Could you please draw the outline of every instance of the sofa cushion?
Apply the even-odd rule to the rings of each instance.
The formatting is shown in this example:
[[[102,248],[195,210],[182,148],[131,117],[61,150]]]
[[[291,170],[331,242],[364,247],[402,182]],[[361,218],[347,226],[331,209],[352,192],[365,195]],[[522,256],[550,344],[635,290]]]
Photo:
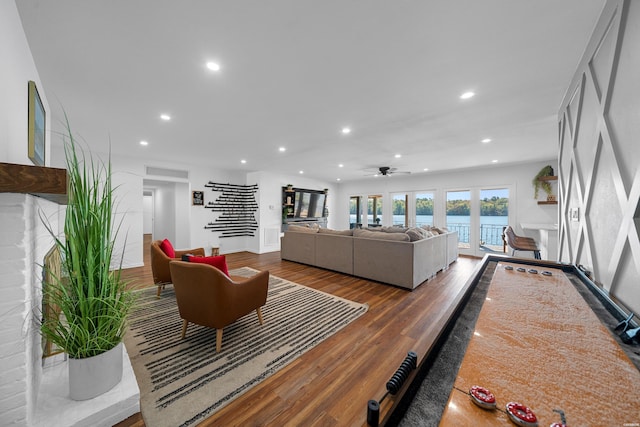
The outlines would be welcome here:
[[[287,230],[288,231],[300,232],[311,233],[317,233],[319,229],[320,228],[295,225],[288,225]]]
[[[317,233],[324,234],[341,235],[348,236],[352,236],[353,234],[353,230],[337,230],[325,228],[320,228]]]
[[[188,258],[189,262],[196,263],[202,263],[210,265],[222,271],[225,275],[229,276],[229,274],[226,262],[226,258],[223,254],[218,256],[192,256]]]
[[[401,226],[383,226],[381,231],[389,233],[405,233],[408,229],[408,228]]]
[[[160,245],[160,249],[170,258],[175,258],[175,250],[172,245],[170,241],[168,239],[164,239],[161,243]]]
[[[411,242],[412,241],[416,241],[421,240],[427,237],[426,231],[418,227],[412,227],[407,230],[406,233],[409,237]]]
[[[356,237],[375,239],[383,240],[400,241],[411,241],[408,235],[404,233],[387,233],[379,231],[373,231],[358,229],[353,229],[353,236]]]

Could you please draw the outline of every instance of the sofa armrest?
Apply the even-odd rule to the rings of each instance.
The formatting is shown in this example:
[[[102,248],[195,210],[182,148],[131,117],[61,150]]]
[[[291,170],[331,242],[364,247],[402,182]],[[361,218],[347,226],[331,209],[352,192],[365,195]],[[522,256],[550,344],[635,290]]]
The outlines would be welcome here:
[[[296,232],[290,231],[286,231],[281,239],[281,259],[302,263],[310,265],[315,265],[316,259],[315,239],[318,234],[314,233]]]
[[[395,241],[376,239],[354,237],[353,248],[353,274],[357,276],[395,285],[411,289],[414,287],[413,280],[413,259],[414,243],[410,242]]]

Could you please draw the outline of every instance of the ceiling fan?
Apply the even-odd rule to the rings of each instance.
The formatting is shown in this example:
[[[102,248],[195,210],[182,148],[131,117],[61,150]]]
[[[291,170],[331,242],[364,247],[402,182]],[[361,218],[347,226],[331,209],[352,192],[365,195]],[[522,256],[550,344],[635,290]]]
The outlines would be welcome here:
[[[386,166],[382,166],[377,168],[378,172],[374,173],[373,176],[389,176],[393,174],[409,174],[412,172],[408,171],[401,171],[397,170],[397,168]]]

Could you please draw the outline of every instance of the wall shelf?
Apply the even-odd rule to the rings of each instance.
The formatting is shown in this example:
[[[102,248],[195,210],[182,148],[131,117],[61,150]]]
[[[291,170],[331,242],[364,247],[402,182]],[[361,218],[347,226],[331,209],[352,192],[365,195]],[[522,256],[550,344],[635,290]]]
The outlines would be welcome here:
[[[538,178],[539,181],[556,181],[558,180],[558,176],[546,176]],[[559,203],[556,201],[537,201],[538,205],[556,205]]]
[[[34,195],[51,201],[63,205],[67,204],[67,169],[36,166],[18,164],[0,163],[0,192],[19,193],[25,193]]]
[[[302,224],[315,224],[321,227],[327,227],[327,219],[325,215],[326,199],[327,191],[298,188],[289,189],[286,187],[282,187],[282,232],[287,229],[289,223],[301,225]],[[317,200],[322,200],[322,206],[317,205]],[[307,218],[307,208],[312,216]],[[302,216],[296,217],[296,210],[299,216],[302,208]],[[318,217],[318,211],[322,215]],[[306,200],[303,195],[307,196]]]

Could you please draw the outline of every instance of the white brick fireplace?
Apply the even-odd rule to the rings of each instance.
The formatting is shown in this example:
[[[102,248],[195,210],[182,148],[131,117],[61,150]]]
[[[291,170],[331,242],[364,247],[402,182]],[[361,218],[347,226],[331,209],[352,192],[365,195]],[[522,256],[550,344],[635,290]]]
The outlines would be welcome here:
[[[41,217],[47,219],[55,231],[62,228],[60,205],[53,202],[27,194],[11,193],[0,193],[0,326],[0,416],[3,425],[26,426],[49,425],[111,425],[139,411],[139,391],[128,357],[125,352],[123,380],[113,391],[89,401],[73,402],[67,396],[66,362],[62,361],[43,370],[41,338],[37,326],[41,308],[42,270],[41,265],[46,253],[53,245],[53,240],[44,226]]]
[[[42,374],[41,361],[42,353],[37,325],[37,318],[41,301],[41,269],[39,265],[53,242],[39,218],[40,213],[48,218],[54,229],[58,229],[58,204],[26,194],[8,193],[0,193],[0,211],[2,215],[0,222],[0,293],[3,297],[0,301],[0,322],[2,326],[0,334],[0,364],[2,371],[0,403],[0,412],[4,421],[17,425],[30,425],[35,413],[38,390]]]

